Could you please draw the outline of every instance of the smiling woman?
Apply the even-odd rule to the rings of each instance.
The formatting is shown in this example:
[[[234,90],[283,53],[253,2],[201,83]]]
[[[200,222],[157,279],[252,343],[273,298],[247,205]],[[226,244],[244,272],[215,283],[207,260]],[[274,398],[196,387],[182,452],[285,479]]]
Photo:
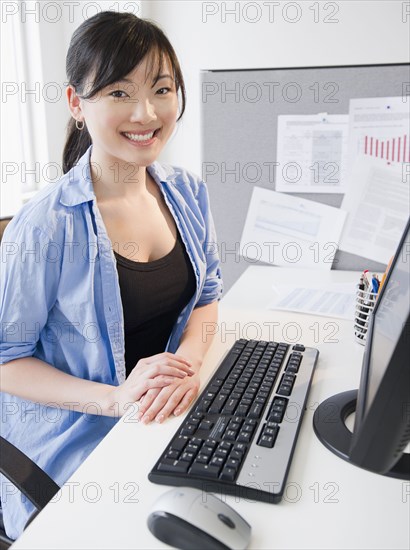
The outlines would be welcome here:
[[[64,151],[64,177],[42,190],[18,212],[4,231],[2,256],[6,258],[0,285],[1,367],[1,408],[8,413],[2,419],[2,436],[28,455],[61,486],[131,405],[138,404],[138,417],[145,424],[183,413],[198,393],[199,369],[212,339],[203,337],[202,326],[217,321],[217,304],[223,290],[215,234],[206,185],[198,176],[182,168],[158,163],[157,158],[171,136],[185,109],[185,88],[179,63],[169,40],[155,24],[128,13],[103,12],[85,21],[74,33],[67,56],[67,102],[72,115]],[[9,494],[7,481],[0,477],[3,514],[7,534],[15,539],[21,532],[33,507],[17,493]]]

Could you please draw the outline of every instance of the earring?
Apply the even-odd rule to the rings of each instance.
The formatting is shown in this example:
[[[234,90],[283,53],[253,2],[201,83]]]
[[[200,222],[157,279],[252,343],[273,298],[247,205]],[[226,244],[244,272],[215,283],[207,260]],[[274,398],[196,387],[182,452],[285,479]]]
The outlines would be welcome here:
[[[80,131],[84,129],[85,125],[85,121],[80,121],[76,120],[75,124],[77,129],[80,130]],[[80,127],[80,123],[82,122],[82,124]]]

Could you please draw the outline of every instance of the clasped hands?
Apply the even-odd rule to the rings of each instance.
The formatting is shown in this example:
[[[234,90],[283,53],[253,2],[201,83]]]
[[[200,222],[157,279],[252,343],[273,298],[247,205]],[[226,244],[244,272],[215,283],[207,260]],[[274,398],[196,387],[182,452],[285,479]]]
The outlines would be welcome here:
[[[171,414],[177,416],[184,413],[198,393],[200,383],[198,371],[200,365],[194,365],[182,356],[168,352],[164,352],[147,358],[140,359],[123,384],[113,389],[113,398],[120,411],[125,411],[133,403],[139,401],[138,413],[136,418],[146,424],[154,420],[161,423]]]

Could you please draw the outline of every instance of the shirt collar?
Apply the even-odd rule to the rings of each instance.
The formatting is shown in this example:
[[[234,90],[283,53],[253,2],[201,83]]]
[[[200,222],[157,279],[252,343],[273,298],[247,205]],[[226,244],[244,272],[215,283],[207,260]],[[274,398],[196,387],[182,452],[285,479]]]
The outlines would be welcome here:
[[[86,202],[96,200],[90,170],[90,161],[92,145],[90,146],[74,167],[64,176],[65,181],[63,182],[60,203],[66,206],[75,206]],[[162,183],[174,182],[177,175],[172,166],[162,165],[157,160],[146,168],[158,185]]]

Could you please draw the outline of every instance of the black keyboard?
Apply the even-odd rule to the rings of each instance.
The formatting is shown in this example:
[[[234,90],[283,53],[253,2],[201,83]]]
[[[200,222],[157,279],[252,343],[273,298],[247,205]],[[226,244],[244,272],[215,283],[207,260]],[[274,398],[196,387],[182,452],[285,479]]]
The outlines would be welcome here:
[[[161,484],[196,487],[205,491],[234,495],[238,497],[274,503],[281,500],[319,352],[313,348],[306,348],[302,345],[240,339],[236,342],[226,355],[150,473],[148,477],[153,482]]]

